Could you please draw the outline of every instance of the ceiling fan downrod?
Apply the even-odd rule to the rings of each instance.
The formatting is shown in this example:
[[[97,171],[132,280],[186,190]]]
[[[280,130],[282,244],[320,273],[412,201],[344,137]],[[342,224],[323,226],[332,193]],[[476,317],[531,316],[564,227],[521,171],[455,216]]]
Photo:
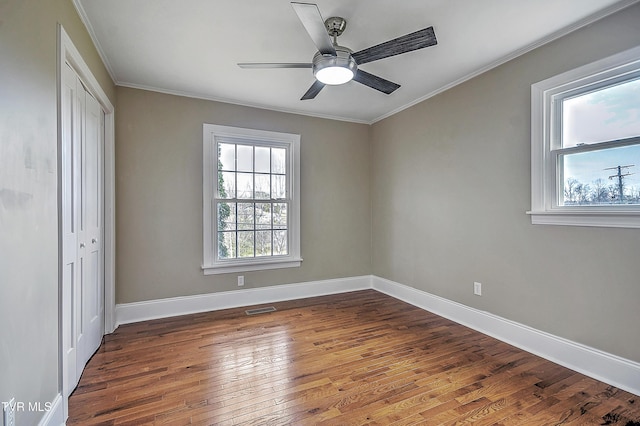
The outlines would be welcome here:
[[[346,28],[346,20],[341,17],[331,17],[325,20],[325,26],[329,35],[334,38],[334,44],[337,44],[337,37],[343,33]]]

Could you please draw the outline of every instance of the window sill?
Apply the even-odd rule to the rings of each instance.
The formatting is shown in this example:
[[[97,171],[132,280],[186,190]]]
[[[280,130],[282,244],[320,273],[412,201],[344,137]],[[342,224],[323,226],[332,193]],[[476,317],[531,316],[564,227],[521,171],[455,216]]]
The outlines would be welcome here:
[[[203,265],[202,268],[205,275],[210,275],[232,273],[255,271],[277,269],[299,267],[302,262],[303,258],[285,258],[287,259],[267,260],[258,262],[254,261],[238,261],[226,264],[210,265]]]
[[[604,211],[528,211],[527,214],[531,216],[531,220],[532,224],[547,225],[588,226],[593,227],[634,228],[640,228],[640,211]]]

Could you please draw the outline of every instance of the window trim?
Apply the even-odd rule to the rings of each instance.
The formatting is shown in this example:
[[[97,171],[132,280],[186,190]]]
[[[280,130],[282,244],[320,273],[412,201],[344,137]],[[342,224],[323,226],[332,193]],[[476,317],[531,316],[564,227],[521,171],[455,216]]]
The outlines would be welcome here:
[[[536,83],[531,86],[531,210],[526,213],[531,216],[531,224],[587,226],[631,228],[640,228],[640,206],[558,206],[557,195],[557,180],[559,176],[555,161],[557,153],[553,152],[557,145],[555,139],[560,130],[553,128],[557,110],[554,106],[554,102],[561,94],[573,93],[585,86],[593,87],[604,80],[620,79],[640,72],[640,47],[636,47]]]
[[[295,267],[299,267],[302,261],[300,254],[300,135],[294,134],[225,126],[203,123],[203,259],[202,268],[205,275],[243,272]],[[237,259],[220,261],[216,259],[217,229],[214,204],[216,199],[217,165],[216,139],[235,139],[240,143],[274,145],[287,145],[289,154],[287,159],[289,180],[288,187],[289,210],[288,212],[289,254],[285,256],[271,256]]]

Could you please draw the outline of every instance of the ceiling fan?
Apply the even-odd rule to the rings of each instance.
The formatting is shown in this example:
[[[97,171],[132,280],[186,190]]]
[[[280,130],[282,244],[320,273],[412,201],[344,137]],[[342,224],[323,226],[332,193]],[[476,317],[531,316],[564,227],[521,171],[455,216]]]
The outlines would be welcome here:
[[[314,99],[325,85],[340,85],[353,80],[386,94],[390,94],[400,87],[400,85],[359,69],[359,65],[408,52],[436,45],[437,41],[433,27],[429,27],[359,51],[355,53],[347,47],[338,45],[337,37],[341,35],[346,27],[346,19],[339,17],[332,17],[324,21],[316,4],[295,2],[290,2],[309,35],[318,49],[311,63],[237,63],[242,68],[312,68],[316,80],[300,100]]]

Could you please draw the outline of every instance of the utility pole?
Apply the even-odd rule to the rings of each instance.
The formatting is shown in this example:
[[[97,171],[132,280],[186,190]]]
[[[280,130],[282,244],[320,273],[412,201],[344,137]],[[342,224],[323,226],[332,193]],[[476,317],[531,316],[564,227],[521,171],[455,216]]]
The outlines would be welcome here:
[[[604,169],[605,170],[617,170],[617,174],[611,175],[609,177],[610,180],[617,178],[618,182],[619,198],[619,203],[622,203],[624,198],[623,189],[623,178],[634,174],[627,171],[623,174],[621,169],[628,169],[636,165],[628,165],[622,166],[618,166]]]

